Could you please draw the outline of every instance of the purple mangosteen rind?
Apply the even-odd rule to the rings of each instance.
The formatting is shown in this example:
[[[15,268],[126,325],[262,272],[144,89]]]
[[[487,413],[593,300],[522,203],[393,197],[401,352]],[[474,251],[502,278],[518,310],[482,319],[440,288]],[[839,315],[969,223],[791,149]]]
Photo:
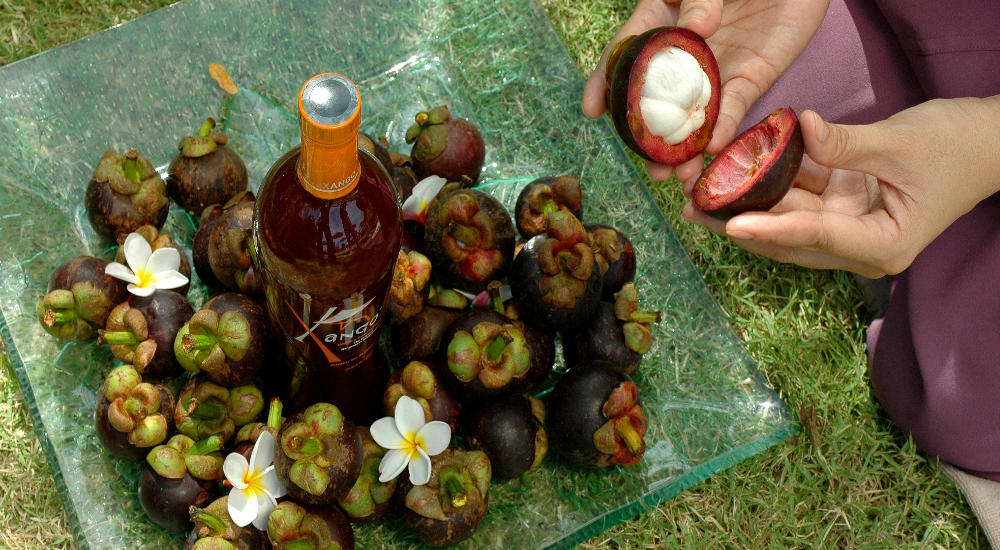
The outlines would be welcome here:
[[[219,493],[219,483],[214,480],[200,480],[188,474],[179,479],[171,479],[158,475],[150,466],[143,470],[138,482],[138,500],[146,515],[155,523],[169,532],[177,534],[188,532],[194,525],[190,518],[190,507],[204,507],[216,499]]]
[[[537,329],[520,321],[514,321],[514,325],[519,327],[523,331],[530,354],[529,366],[526,374],[522,378],[515,380],[512,393],[526,393],[531,391],[538,385],[547,379],[554,367],[556,355],[555,337],[553,333]]]
[[[720,104],[721,80],[718,65],[713,54],[706,59],[696,57],[711,84],[713,92],[705,111],[716,114],[707,117],[703,126],[680,143],[672,146],[666,144],[662,138],[654,136],[649,138],[665,144],[661,147],[668,147],[667,152],[658,153],[642,146],[640,137],[645,131],[638,107],[630,108],[630,103],[638,103],[639,89],[633,89],[641,75],[635,74],[634,67],[639,59],[646,59],[665,47],[661,43],[666,42],[668,46],[677,43],[694,45],[712,54],[702,38],[692,31],[676,27],[657,27],[637,35],[628,37],[616,44],[608,58],[606,74],[606,101],[615,130],[626,146],[644,159],[668,165],[675,166],[693,157],[705,149],[711,139]],[[647,46],[651,47],[656,51],[647,51]]]
[[[430,361],[411,361],[402,369],[393,374],[390,378],[383,396],[383,413],[389,416],[394,416],[397,402],[404,395],[416,400],[424,410],[426,422],[435,420],[447,423],[454,434],[457,430],[461,407],[460,402],[439,379],[436,366]]]
[[[210,117],[202,125],[197,136],[185,136],[179,144],[180,153],[173,158],[167,169],[166,188],[167,193],[174,202],[193,215],[201,212],[209,205],[223,203],[247,188],[248,174],[245,163],[236,152],[226,146],[228,139],[224,133],[214,131],[215,121]]]
[[[95,429],[100,443],[113,457],[136,462],[143,462],[152,448],[166,440],[168,435],[174,431],[173,411],[175,401],[169,389],[160,381],[150,378],[143,379],[135,370],[128,366],[121,366],[113,370],[99,393],[94,415]],[[155,432],[162,432],[162,439],[158,436],[151,437],[143,436],[147,441],[139,441],[140,446],[131,442],[137,438],[115,428],[109,415],[114,401],[108,397],[109,392],[116,400],[120,398],[124,400],[122,409],[130,415],[134,421],[147,422],[142,419],[151,416],[158,416],[155,425]],[[148,401],[139,395],[131,396],[131,390],[141,383],[152,386],[158,392],[159,407],[154,415],[149,415],[142,405],[142,401]],[[129,397],[139,398],[135,405],[127,403]],[[109,390],[109,384],[114,386]]]
[[[262,307],[250,297],[238,293],[228,292],[214,296],[177,333],[174,344],[174,353],[181,366],[192,373],[202,372],[210,381],[229,387],[246,385],[255,379],[263,366],[268,330],[266,315]]]
[[[150,296],[134,296],[129,303],[132,309],[142,314],[146,321],[149,338],[156,343],[156,349],[143,371],[145,374],[159,378],[171,377],[181,373],[183,369],[174,354],[174,343],[177,333],[194,313],[193,308],[184,296],[171,290],[158,290]]]
[[[306,506],[330,506],[348,494],[360,474],[364,453],[362,437],[357,427],[333,405],[326,403],[317,403],[289,417],[283,424],[277,439],[274,464],[278,478],[286,488],[291,499]]]
[[[530,355],[524,333],[505,317],[491,310],[474,309],[465,313],[449,325],[442,338],[437,361],[440,378],[448,389],[461,401],[489,399],[514,391],[519,381],[527,375],[530,364]],[[456,348],[468,346],[483,350],[475,355],[490,353],[501,353],[502,364],[495,366],[497,372],[486,372],[495,370],[486,366],[488,360],[484,359],[475,363],[456,365],[454,354],[463,354]],[[489,335],[488,340],[478,342],[491,329],[499,333]]]
[[[499,480],[515,479],[539,464],[547,452],[547,444],[539,448],[538,444],[547,442],[541,422],[535,415],[528,397],[520,394],[512,394],[477,403],[463,411],[461,426],[465,442],[470,449],[483,451],[490,459],[493,478]]]
[[[791,188],[801,165],[804,152],[804,143],[797,115],[792,108],[782,108],[774,111],[757,124],[746,130],[712,160],[697,181],[692,194],[692,203],[695,208],[721,220],[727,220],[746,211],[767,211],[779,203]],[[719,180],[733,180],[732,176],[725,175],[733,162],[738,165],[753,166],[753,172],[742,180],[742,184],[733,189],[718,190]],[[745,156],[749,150],[756,158],[730,162],[731,155]],[[716,171],[725,174],[716,178]]]
[[[89,220],[96,233],[111,243],[144,225],[153,225],[158,228],[163,226],[169,212],[169,200],[166,195],[165,184],[147,158],[139,156],[137,151],[133,150],[124,155],[108,149],[97,164],[93,178],[89,182],[85,196],[85,206]]]
[[[252,295],[263,293],[263,280],[261,275],[255,271],[252,260],[253,244],[251,239],[255,204],[255,201],[237,204],[219,214],[219,218],[209,238],[209,261],[213,274],[227,289]]]
[[[346,515],[337,506],[321,507],[304,507],[292,501],[282,501],[271,513],[268,519],[267,534],[272,545],[276,548],[307,548],[315,550],[355,550],[355,539],[353,529]]]
[[[50,278],[45,296],[40,297],[36,304],[36,314],[45,331],[58,338],[78,342],[86,341],[95,337],[98,329],[104,325],[112,309],[127,298],[126,283],[105,273],[107,262],[93,256],[79,256],[68,259],[57,267]]]
[[[563,351],[566,364],[569,368],[586,361],[599,360],[611,363],[627,375],[632,375],[638,369],[643,356],[627,347],[621,322],[615,316],[614,304],[602,300],[589,320],[576,329],[562,333]]]
[[[433,108],[429,111],[421,111],[415,116],[416,123],[407,130],[406,141],[413,144],[410,155],[418,181],[432,175],[437,175],[444,178],[449,182],[461,182],[463,177],[469,177],[474,185],[478,181],[485,159],[485,145],[479,129],[466,119],[452,116],[447,106],[442,105]]]
[[[541,287],[542,279],[546,275],[539,267],[539,251],[547,236],[539,235],[529,240],[514,259],[508,276],[512,294],[512,300],[520,319],[542,331],[559,332],[573,329],[586,321],[596,308],[600,300],[602,281],[599,270],[595,267],[586,281],[586,289],[573,308],[560,308],[545,301],[542,297]]]
[[[394,351],[402,362],[407,363],[414,361],[432,361],[436,358],[443,335],[449,325],[462,314],[461,310],[442,307],[427,306],[405,324],[390,326],[391,340]]]

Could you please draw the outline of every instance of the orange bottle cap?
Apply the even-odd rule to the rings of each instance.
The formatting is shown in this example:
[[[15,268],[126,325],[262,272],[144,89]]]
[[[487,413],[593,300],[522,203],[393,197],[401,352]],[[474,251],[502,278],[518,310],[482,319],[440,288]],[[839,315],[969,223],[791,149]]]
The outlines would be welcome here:
[[[357,155],[357,138],[360,128],[361,97],[354,83],[342,75],[334,73],[323,73],[312,78],[304,84],[299,95],[299,117],[302,141],[298,171],[300,181],[309,192],[320,198],[335,198],[350,192],[360,175],[360,166]]]

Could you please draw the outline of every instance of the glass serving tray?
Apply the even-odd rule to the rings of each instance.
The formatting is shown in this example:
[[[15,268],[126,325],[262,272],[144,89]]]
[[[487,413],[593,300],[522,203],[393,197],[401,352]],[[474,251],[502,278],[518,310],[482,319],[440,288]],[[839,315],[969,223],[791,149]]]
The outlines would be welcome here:
[[[584,220],[612,223],[628,234],[638,252],[638,284],[644,308],[663,311],[663,321],[654,327],[654,344],[636,377],[650,423],[645,459],[633,468],[583,472],[551,454],[539,469],[491,488],[490,512],[477,534],[459,548],[569,548],[780,441],[796,430],[787,409],[761,376],[676,238],[606,121],[586,119],[578,108],[584,82],[536,0],[307,0],[186,0],[142,18],[0,69],[0,328],[78,542],[83,549],[180,548],[183,542],[148,522],[134,496],[140,466],[111,459],[99,446],[91,422],[97,391],[115,361],[107,350],[94,344],[61,344],[41,330],[33,309],[55,267],[72,255],[89,254],[110,258],[114,249],[96,237],[86,220],[82,198],[94,166],[104,151],[137,148],[163,170],[176,151],[177,141],[211,115],[224,122],[231,145],[249,165],[251,188],[256,189],[270,164],[299,141],[294,106],[300,85],[317,72],[336,71],[353,78],[363,93],[363,131],[388,137],[391,150],[409,152],[402,138],[416,111],[444,103],[481,127],[488,155],[480,186],[511,207],[522,185],[539,176],[568,173],[580,176],[585,190]],[[397,520],[356,528],[358,548],[420,548]],[[195,226],[192,218],[175,208],[164,230],[188,245]],[[241,90],[230,97],[208,77],[207,65],[214,62],[226,66]],[[196,280],[188,297],[198,308],[206,295]]]

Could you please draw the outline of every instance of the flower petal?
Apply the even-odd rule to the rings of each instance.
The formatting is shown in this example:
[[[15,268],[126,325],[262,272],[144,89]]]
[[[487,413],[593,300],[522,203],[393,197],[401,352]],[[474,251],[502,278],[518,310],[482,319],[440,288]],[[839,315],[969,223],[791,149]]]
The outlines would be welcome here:
[[[449,446],[451,438],[451,431],[450,427],[447,423],[439,421],[431,421],[421,428],[417,434],[417,445],[430,456],[434,456],[441,453]]]
[[[431,472],[432,466],[430,458],[419,447],[416,454],[409,460],[409,473],[411,483],[416,486],[426,484],[429,480]]]
[[[155,277],[162,273],[169,271],[176,271],[180,266],[180,255],[177,249],[172,247],[163,247],[152,252],[146,264],[146,269]]]
[[[416,400],[404,395],[398,399],[395,409],[395,424],[400,433],[407,441],[414,442],[418,431],[424,426],[426,420],[423,408]]]
[[[379,472],[380,470],[379,482],[384,483],[397,477],[406,467],[413,453],[409,450],[402,450],[394,449],[388,451],[379,464]]]
[[[257,514],[253,521],[254,526],[261,531],[266,531],[270,513],[273,511],[277,504],[276,500],[269,495],[262,492],[256,492],[257,508]]]
[[[133,273],[127,266],[117,262],[112,262],[106,265],[105,272],[106,274],[115,278],[126,281],[130,283],[140,283],[140,278]]]
[[[262,431],[255,444],[252,451],[249,466],[251,472],[254,477],[261,476],[268,467],[271,466],[274,460],[275,444],[275,438],[267,431]]]
[[[169,270],[155,275],[155,283],[158,289],[172,289],[180,287],[188,283],[189,282],[188,278],[175,270]]]
[[[246,489],[234,489],[229,493],[228,502],[228,509],[230,517],[236,525],[243,527],[252,523],[258,514],[258,502],[256,496],[252,490]]]
[[[288,493],[285,487],[279,480],[272,466],[264,472],[264,474],[259,478],[258,483],[259,487],[263,489],[267,494],[276,499],[284,496]]]
[[[129,267],[134,273],[145,268],[152,253],[151,247],[144,237],[137,233],[130,233],[122,245],[124,249],[124,254]]]
[[[156,287],[155,283],[149,283],[144,287],[140,287],[130,283],[127,286],[127,290],[133,294],[144,297],[152,295],[156,291]]]
[[[248,464],[244,456],[238,453],[230,453],[226,458],[223,465],[223,470],[227,480],[232,484],[235,489],[245,489],[247,485],[244,480],[248,468]]]
[[[418,182],[413,189],[411,194],[402,205],[401,211],[404,220],[415,220],[423,223],[428,205],[438,194],[447,182],[445,178],[432,175]]]
[[[408,442],[402,436],[396,426],[395,418],[391,417],[384,417],[373,423],[370,428],[371,435],[377,444],[386,449],[400,449],[408,446]]]

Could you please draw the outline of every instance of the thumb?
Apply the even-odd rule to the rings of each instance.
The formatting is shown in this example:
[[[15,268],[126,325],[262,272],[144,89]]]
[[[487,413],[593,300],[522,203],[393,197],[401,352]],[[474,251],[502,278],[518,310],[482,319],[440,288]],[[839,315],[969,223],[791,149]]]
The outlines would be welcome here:
[[[888,152],[884,142],[883,133],[878,125],[844,125],[831,123],[824,120],[814,111],[808,110],[803,112],[800,121],[806,154],[818,164],[826,167],[852,170],[875,175],[885,167],[885,160]]]
[[[688,29],[707,39],[719,30],[722,18],[723,0],[681,0],[678,15],[677,26]]]

